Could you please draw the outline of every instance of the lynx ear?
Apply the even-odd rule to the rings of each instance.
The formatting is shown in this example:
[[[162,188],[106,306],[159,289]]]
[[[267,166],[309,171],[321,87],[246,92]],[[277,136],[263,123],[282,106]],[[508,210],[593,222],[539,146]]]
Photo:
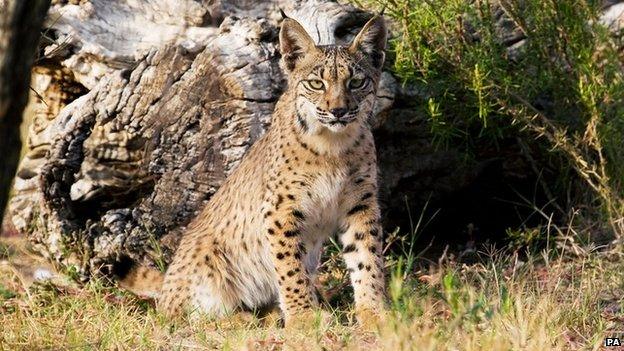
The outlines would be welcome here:
[[[307,33],[305,29],[296,21],[289,18],[285,18],[282,23],[279,37],[280,43],[280,50],[284,64],[288,71],[292,71],[295,67],[298,61],[307,53],[316,48],[315,44],[311,37]]]
[[[375,68],[380,68],[382,67],[385,57],[384,49],[385,50],[387,35],[387,30],[385,22],[381,16],[375,16],[366,23],[351,44],[350,48],[351,52],[360,51],[367,55]]]

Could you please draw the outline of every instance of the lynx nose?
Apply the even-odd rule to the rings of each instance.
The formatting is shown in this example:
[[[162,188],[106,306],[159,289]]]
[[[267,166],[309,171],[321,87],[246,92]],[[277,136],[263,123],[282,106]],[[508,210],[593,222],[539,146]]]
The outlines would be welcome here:
[[[346,108],[334,108],[336,109],[331,109],[330,112],[335,118],[339,119],[345,115],[348,111]]]

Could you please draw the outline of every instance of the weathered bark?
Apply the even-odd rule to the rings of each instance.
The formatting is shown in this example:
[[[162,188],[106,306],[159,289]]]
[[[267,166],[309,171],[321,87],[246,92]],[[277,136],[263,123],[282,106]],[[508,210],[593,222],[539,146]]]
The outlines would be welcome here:
[[[73,3],[54,1],[47,21],[53,41],[44,48],[45,58],[35,72],[34,87],[46,100],[37,102],[37,116],[30,132],[29,149],[18,171],[12,203],[13,222],[20,231],[28,233],[37,250],[65,266],[74,266],[84,278],[93,273],[110,272],[128,259],[150,265],[163,252],[166,263],[183,227],[212,195],[250,147],[268,128],[273,107],[285,85],[276,48],[280,10],[300,21],[320,44],[347,43],[371,15],[349,6],[326,0],[234,1],[151,0],[140,2],[92,0]],[[431,144],[426,115],[414,106],[414,100],[427,100],[424,87],[401,87],[389,73],[384,73],[372,122],[376,129],[383,201],[388,219],[405,209],[405,194],[421,204],[433,197],[442,198],[475,182],[492,162],[486,161],[469,168],[462,164],[459,151],[436,151]]]
[[[92,1],[77,5],[55,3],[50,12],[50,22],[56,41],[46,48],[45,72],[37,71],[35,89],[46,98],[52,96],[53,104],[38,102],[36,121],[31,130],[29,150],[21,166],[12,205],[14,223],[20,231],[28,232],[37,250],[65,266],[75,266],[83,275],[113,268],[114,264],[129,258],[136,261],[151,261],[158,245],[167,254],[175,247],[180,229],[209,198],[241,159],[248,147],[266,131],[274,105],[284,87],[277,46],[279,7],[305,24],[322,45],[338,41],[346,43],[371,15],[351,7],[325,1],[254,4],[216,2],[204,8],[194,1],[178,2],[158,1],[130,4],[124,2]],[[378,112],[386,110],[392,102],[396,85],[391,75],[385,74]],[[224,17],[224,13],[258,17],[263,19]],[[79,83],[89,92],[72,101],[81,91]],[[139,32],[125,34],[128,27]],[[122,29],[110,23],[125,23]]]
[[[49,0],[38,0],[27,3],[19,0],[0,0],[0,157],[2,161],[0,165],[0,228],[2,228],[2,222],[10,188],[18,163],[21,144],[19,129],[22,119],[22,114],[28,99],[28,86],[30,78],[30,72],[34,58],[42,24],[50,4]]]

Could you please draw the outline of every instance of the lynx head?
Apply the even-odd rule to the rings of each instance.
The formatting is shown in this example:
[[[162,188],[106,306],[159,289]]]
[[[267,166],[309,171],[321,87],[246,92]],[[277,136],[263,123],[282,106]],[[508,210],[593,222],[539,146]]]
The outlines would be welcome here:
[[[288,74],[289,90],[294,90],[297,123],[306,131],[319,132],[325,128],[332,132],[337,133],[356,123],[365,123],[373,110],[377,87],[383,64],[387,30],[382,17],[373,17],[362,29],[349,46],[330,45],[317,46],[301,25],[293,19],[284,19],[280,33],[280,49],[282,56],[282,63]]]

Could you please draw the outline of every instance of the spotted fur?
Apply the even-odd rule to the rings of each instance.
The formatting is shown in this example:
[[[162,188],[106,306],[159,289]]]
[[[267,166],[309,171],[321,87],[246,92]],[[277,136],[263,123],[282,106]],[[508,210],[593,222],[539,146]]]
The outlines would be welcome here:
[[[337,233],[354,290],[356,309],[360,311],[380,311],[384,303],[384,280],[377,192],[377,171],[374,141],[367,121],[373,109],[386,39],[386,29],[382,18],[376,17],[367,23],[350,46],[316,46],[302,27],[294,20],[284,19],[280,34],[280,42],[283,66],[288,75],[288,88],[276,105],[270,130],[252,146],[240,164],[189,227],[183,237],[165,277],[158,303],[158,308],[170,315],[178,314],[186,310],[202,312],[219,316],[239,308],[257,308],[278,302],[287,325],[295,319],[318,304],[313,285],[323,242],[331,235]]]

